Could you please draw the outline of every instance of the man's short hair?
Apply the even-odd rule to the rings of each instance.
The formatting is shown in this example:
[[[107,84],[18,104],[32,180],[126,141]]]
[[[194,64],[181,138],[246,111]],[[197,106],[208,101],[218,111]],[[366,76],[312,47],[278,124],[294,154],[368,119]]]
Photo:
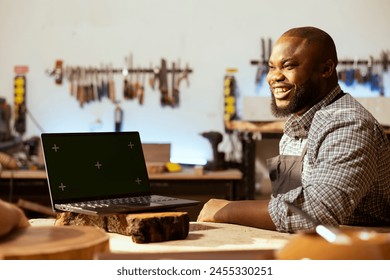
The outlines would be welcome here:
[[[318,46],[322,52],[323,56],[327,59],[329,58],[333,60],[336,66],[338,63],[337,53],[335,44],[332,38],[329,34],[322,30],[318,28],[309,26],[304,26],[306,27],[301,27],[293,28],[285,32],[282,36],[291,37],[297,37],[306,39],[306,43],[310,45],[310,44],[314,44]]]

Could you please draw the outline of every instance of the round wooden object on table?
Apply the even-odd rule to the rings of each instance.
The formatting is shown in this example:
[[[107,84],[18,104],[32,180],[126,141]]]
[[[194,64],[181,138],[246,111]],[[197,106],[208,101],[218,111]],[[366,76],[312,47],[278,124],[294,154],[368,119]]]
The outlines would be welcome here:
[[[276,258],[284,260],[310,259],[317,260],[390,260],[390,234],[388,233],[377,232],[374,228],[356,228],[340,228],[341,231],[349,237],[348,242],[339,243],[335,242],[329,242],[317,234],[313,233],[300,233],[295,236],[282,248],[276,252]]]
[[[3,259],[22,259],[26,260],[33,259],[37,260],[72,259],[80,260],[85,259],[93,259],[97,253],[104,253],[109,252],[109,236],[102,230],[94,227],[86,226],[69,226],[65,227],[43,226],[41,227],[30,227],[16,231],[0,239],[0,251]]]

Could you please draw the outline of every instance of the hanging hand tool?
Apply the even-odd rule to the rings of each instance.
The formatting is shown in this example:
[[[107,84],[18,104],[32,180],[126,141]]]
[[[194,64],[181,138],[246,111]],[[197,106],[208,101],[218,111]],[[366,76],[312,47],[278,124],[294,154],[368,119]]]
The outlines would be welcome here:
[[[264,82],[264,78],[267,74],[268,70],[268,60],[271,54],[272,48],[272,41],[269,37],[268,42],[267,50],[266,52],[265,39],[261,37],[260,47],[261,45],[261,56],[259,61],[258,62],[258,66],[255,80],[256,86],[259,89],[262,85],[263,80]]]
[[[176,86],[178,90],[180,87],[180,85],[183,80],[187,81],[186,82],[187,87],[189,87],[190,83],[189,82],[188,75],[190,72],[190,70],[188,64],[187,64],[185,69],[182,72],[177,80],[177,86]],[[181,71],[179,67],[179,72]]]
[[[129,58],[130,64],[130,68],[129,72],[132,74],[128,76],[130,77],[129,84],[129,95],[130,99],[132,99],[136,98],[137,93],[136,91],[135,84],[133,80],[134,75],[135,72],[133,66],[133,58],[131,53],[130,56],[130,60]]]
[[[102,70],[100,73],[100,86],[98,88],[98,100],[101,101],[106,95],[107,90],[105,78],[105,71]]]
[[[116,102],[115,115],[115,132],[120,132],[122,127],[123,117],[123,111],[120,107],[118,103],[119,102]]]
[[[131,52],[129,55],[129,57],[125,58],[125,60],[127,65],[126,74],[124,79],[124,83],[123,94],[125,99],[131,99],[135,98],[136,94],[133,81],[134,72],[133,65],[133,57]]]
[[[98,101],[102,101],[101,100],[104,95],[104,82],[102,77],[102,73],[100,72],[98,72],[97,75],[97,97]]]
[[[389,60],[389,56],[388,52],[382,51],[380,56],[381,58],[382,68],[383,72],[387,72],[389,63],[390,62]]]
[[[152,62],[150,65],[150,69],[152,69],[151,77],[149,79],[149,86],[154,90],[156,86],[156,82],[158,81],[159,75],[159,68],[157,67],[152,67]]]
[[[80,68],[80,73],[77,88],[77,92],[76,97],[79,102],[80,107],[82,108],[85,102],[85,94],[84,89],[85,91],[84,84],[85,74],[85,70],[84,68]]]
[[[143,72],[139,75],[141,75],[141,80],[140,85],[138,89],[138,94],[137,94],[140,106],[141,105],[143,105],[144,101],[144,91],[145,87],[144,86],[145,82],[145,78],[146,74],[147,73]]]
[[[184,70],[181,70],[180,67],[180,61],[179,59],[178,64],[176,69],[175,64],[173,64],[173,71],[176,72],[181,73],[179,76],[179,78],[175,73],[175,77],[174,75],[173,79],[174,86],[173,91],[173,101],[172,99],[173,105],[174,107],[178,106],[180,102],[179,98],[180,88],[180,83],[184,80],[186,80],[187,86],[188,88],[189,84],[188,75],[189,71],[188,64]]]
[[[127,57],[125,57],[125,69],[124,67],[122,71],[123,79],[123,96],[125,99],[129,99],[128,91],[129,85],[129,81],[128,79],[129,73]]]
[[[270,37],[268,40],[268,53],[266,59],[266,61],[267,63],[271,55],[272,49],[272,40]]]
[[[140,70],[141,69],[137,68],[135,70],[135,74],[134,91],[134,98],[138,98],[139,90],[141,86],[140,85]]]
[[[170,94],[169,98],[171,106],[174,107],[178,105],[179,101],[179,94],[176,83],[176,67],[175,62],[172,62],[172,66],[171,73],[172,71],[171,82],[171,86],[169,96]]]
[[[85,84],[86,102],[88,103],[92,101],[93,99],[93,87],[91,75],[91,68],[87,68],[89,69],[86,69],[86,77]]]
[[[109,73],[108,66],[106,66],[104,73],[104,83],[103,92],[103,96],[108,98],[109,96]]]
[[[265,42],[264,38],[261,38],[261,44],[260,42],[261,48],[261,57],[258,63],[257,71],[255,81],[256,85],[259,87],[261,86],[261,83],[263,79],[264,73],[265,54]]]
[[[161,97],[160,101],[162,106],[168,105],[170,102],[169,103],[168,89],[168,85],[167,70],[166,61],[165,59],[161,59],[161,67],[159,73],[159,88],[161,95]]]
[[[115,101],[116,96],[115,91],[115,87],[113,75],[113,70],[112,65],[110,65],[108,71],[108,95],[110,100],[114,103],[115,103],[116,99]]]
[[[63,70],[63,61],[61,60],[56,60],[55,64],[55,68],[51,71],[47,71],[50,76],[54,76],[55,82],[57,85],[61,85],[63,80],[64,71]]]
[[[125,99],[129,99],[128,92],[128,86],[129,88],[127,77],[124,77],[123,82],[123,96]]]
[[[92,81],[92,85],[93,91],[92,89],[93,98],[94,102],[97,98],[98,96],[98,81],[99,83],[98,76],[98,71],[95,67],[93,70],[93,73],[91,73],[92,77],[91,75]]]
[[[373,56],[370,56],[367,62],[367,72],[365,76],[365,82],[370,83],[372,78],[373,72],[374,60]]]
[[[90,94],[91,90],[89,80],[88,68],[84,68],[84,77],[83,81],[84,97],[84,103],[89,103],[90,101]]]
[[[69,91],[71,95],[73,95],[75,86],[75,71],[70,67],[66,67],[65,70],[65,76],[69,83]]]

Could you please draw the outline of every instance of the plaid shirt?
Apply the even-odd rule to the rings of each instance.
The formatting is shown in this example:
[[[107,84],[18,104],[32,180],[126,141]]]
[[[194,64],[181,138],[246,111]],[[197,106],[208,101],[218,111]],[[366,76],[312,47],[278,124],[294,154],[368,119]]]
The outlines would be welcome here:
[[[303,148],[307,143],[307,152],[304,159],[302,175],[302,186],[283,194],[271,197],[269,212],[278,231],[291,232],[306,229],[313,229],[313,224],[288,210],[284,201],[292,202],[323,224],[332,225],[357,225],[374,226],[390,224],[390,144],[381,126],[368,111],[361,106],[351,95],[347,94],[332,102],[342,90],[338,85],[334,90],[302,116],[292,115],[286,122],[283,136],[280,142],[280,154],[293,155],[301,155]]]

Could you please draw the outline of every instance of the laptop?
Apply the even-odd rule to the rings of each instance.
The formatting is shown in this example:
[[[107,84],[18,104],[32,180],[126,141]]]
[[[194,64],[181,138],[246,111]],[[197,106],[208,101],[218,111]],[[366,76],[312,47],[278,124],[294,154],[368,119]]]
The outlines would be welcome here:
[[[70,133],[42,133],[41,137],[50,196],[53,211],[67,211],[92,215],[162,211],[182,207],[198,205],[199,201],[156,195],[151,194],[150,185],[139,132],[133,131],[129,132]]]

